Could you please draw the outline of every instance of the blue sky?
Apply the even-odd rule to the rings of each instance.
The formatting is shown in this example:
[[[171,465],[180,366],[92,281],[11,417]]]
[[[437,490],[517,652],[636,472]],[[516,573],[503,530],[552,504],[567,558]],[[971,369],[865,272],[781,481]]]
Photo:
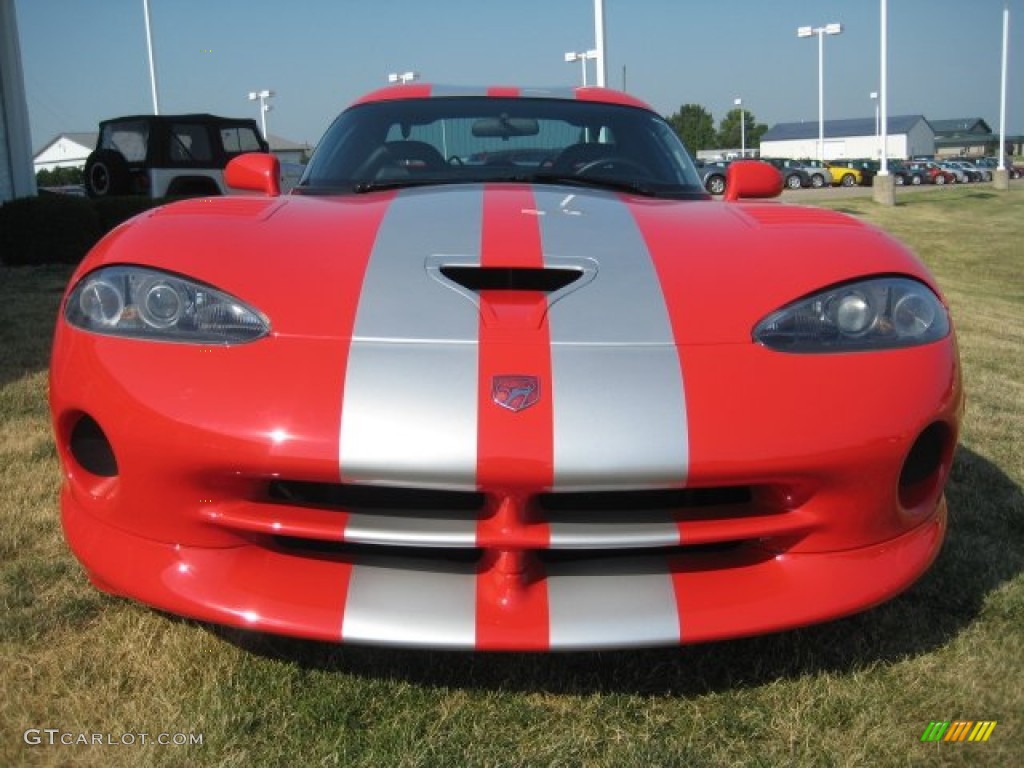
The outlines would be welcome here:
[[[360,94],[385,84],[388,72],[416,70],[429,82],[457,84],[561,85],[580,82],[580,65],[564,62],[564,52],[593,47],[593,0],[293,0],[150,0],[161,113],[204,111],[222,115],[259,117],[256,105],[246,99],[249,91],[270,88],[277,93],[267,120],[270,133],[314,145],[333,117]],[[825,40],[825,118],[870,117],[875,109],[868,95],[879,88],[879,0],[605,0],[608,85],[625,88],[667,115],[686,103],[702,104],[718,123],[739,96],[760,122],[817,121],[817,41],[796,37],[797,26],[842,22],[845,33]],[[15,0],[34,148],[39,148],[61,131],[92,131],[101,118],[152,111],[142,0]],[[889,114],[921,114],[930,119],[981,117],[998,132],[1003,0],[889,0]],[[1012,0],[1007,131],[1024,134],[1024,0]]]

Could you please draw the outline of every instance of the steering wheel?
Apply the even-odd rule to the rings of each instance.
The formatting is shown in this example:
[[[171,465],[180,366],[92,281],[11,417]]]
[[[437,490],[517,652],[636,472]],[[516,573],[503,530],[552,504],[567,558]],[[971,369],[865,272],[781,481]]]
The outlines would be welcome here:
[[[645,178],[650,176],[650,170],[638,162],[623,156],[610,156],[591,161],[584,164],[574,171],[574,175],[581,176],[585,176],[596,170],[604,169],[609,170],[613,170],[617,167],[627,168],[636,172]]]
[[[463,166],[464,164],[462,158],[457,155],[453,155],[448,158],[447,163],[452,166]]]

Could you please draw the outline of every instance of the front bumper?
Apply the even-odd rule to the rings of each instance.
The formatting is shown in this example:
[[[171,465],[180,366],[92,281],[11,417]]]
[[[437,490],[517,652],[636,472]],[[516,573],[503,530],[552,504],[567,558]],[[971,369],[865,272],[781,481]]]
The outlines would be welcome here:
[[[98,587],[173,613],[215,623],[313,639],[399,646],[487,650],[575,650],[693,643],[776,631],[833,619],[871,607],[901,592],[929,567],[942,545],[947,517],[944,499],[925,522],[891,541],[847,551],[806,554],[775,554],[750,543],[726,551],[580,559],[546,564],[526,573],[505,569],[500,562],[451,562],[363,558],[358,553],[302,551],[281,546],[270,537],[259,537],[251,543],[227,548],[190,547],[147,540],[104,525],[64,496],[62,520],[70,546]]]
[[[748,345],[695,346],[682,350],[690,453],[685,487],[615,484],[621,490],[563,492],[545,486],[430,489],[357,488],[342,482],[337,453],[344,365],[330,362],[339,345],[331,340],[275,339],[224,350],[148,344],[79,336],[66,346],[51,382],[51,402],[65,478],[61,501],[66,538],[96,586],[175,614],[268,632],[326,640],[400,646],[497,650],[597,649],[697,642],[768,632],[824,621],[871,607],[905,589],[931,564],[941,546],[947,517],[943,494],[963,405],[954,341],[873,356],[791,356]],[[94,419],[113,444],[118,473],[105,477],[90,473],[75,454],[74,431],[85,416]],[[614,455],[630,456],[637,447],[623,438]],[[924,468],[906,470],[920,451]],[[639,429],[630,439],[649,440],[649,430]],[[422,454],[421,475],[429,470],[430,455]],[[531,457],[509,456],[518,466]]]

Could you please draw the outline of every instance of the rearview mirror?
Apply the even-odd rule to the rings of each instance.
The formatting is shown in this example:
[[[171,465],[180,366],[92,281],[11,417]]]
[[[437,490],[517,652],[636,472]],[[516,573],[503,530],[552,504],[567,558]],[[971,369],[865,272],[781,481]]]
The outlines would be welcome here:
[[[481,118],[475,121],[472,126],[472,133],[473,137],[490,138],[498,137],[506,139],[515,136],[536,136],[539,132],[539,126],[536,119],[528,118],[513,118],[504,115],[493,118]]]
[[[726,171],[726,187],[724,197],[724,201],[735,201],[741,199],[772,198],[780,195],[783,187],[783,177],[780,171],[769,163],[753,160],[739,160],[731,162]]]
[[[280,196],[280,163],[277,157],[271,154],[254,152],[240,155],[231,160],[225,168],[225,183],[234,190],[259,192],[271,196]]]

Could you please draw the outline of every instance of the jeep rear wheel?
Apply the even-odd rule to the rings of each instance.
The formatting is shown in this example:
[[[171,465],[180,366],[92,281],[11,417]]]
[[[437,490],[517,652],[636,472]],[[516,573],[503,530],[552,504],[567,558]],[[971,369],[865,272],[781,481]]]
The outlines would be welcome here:
[[[113,195],[126,194],[129,190],[129,171],[127,163],[122,154],[114,150],[105,149],[92,152],[86,162],[84,173],[84,180],[87,194],[91,197],[105,197]]]

